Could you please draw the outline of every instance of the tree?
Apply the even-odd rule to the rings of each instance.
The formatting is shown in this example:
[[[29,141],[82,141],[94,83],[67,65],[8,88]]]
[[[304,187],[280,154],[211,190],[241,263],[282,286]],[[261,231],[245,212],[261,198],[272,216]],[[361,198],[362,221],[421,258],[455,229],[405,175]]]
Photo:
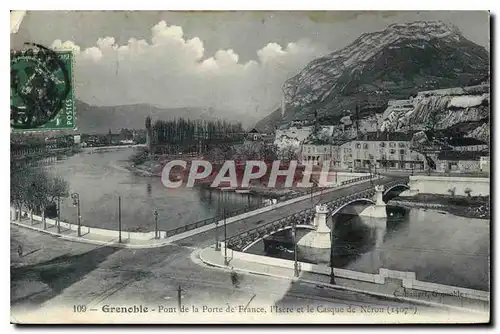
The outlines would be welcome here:
[[[23,191],[23,196],[22,201],[24,206],[28,209],[30,216],[30,222],[33,223],[33,212],[45,205],[46,201],[47,188],[48,184],[48,178],[47,174],[44,169],[40,168],[30,168],[25,170],[26,174],[26,178],[22,187]]]
[[[289,145],[289,146],[284,147],[279,150],[279,155],[280,159],[287,161],[291,161],[299,159],[295,148],[294,147]]]
[[[217,147],[216,147],[207,152],[206,156],[210,162],[214,163],[218,163],[223,161],[225,157],[225,153],[221,148]]]
[[[21,213],[25,198],[28,193],[28,187],[29,181],[27,171],[27,167],[23,166],[15,166],[11,165],[10,191],[10,200],[15,210],[19,213],[16,220],[21,221]]]
[[[131,130],[124,128],[123,127],[120,131],[120,136],[122,139],[129,140],[133,138],[133,134]]]
[[[45,227],[45,213],[47,206],[55,202],[57,198],[69,197],[69,187],[67,181],[59,177],[51,175],[48,171],[42,168],[34,167],[27,167],[19,169],[11,175],[11,202],[20,213],[23,206],[28,209],[30,217],[30,222],[33,223],[33,213],[39,210]],[[20,216],[17,218],[20,220]]]
[[[69,197],[69,186],[68,182],[64,179],[60,177],[56,176],[48,175],[47,199],[47,204],[51,204],[57,201],[58,203],[61,198]],[[45,210],[46,206],[42,208],[42,219],[44,223],[44,229],[45,227]],[[59,210],[59,207],[56,208]]]
[[[264,143],[260,151],[260,155],[261,159],[264,159],[264,161],[273,161],[278,159],[278,150],[277,145]]]

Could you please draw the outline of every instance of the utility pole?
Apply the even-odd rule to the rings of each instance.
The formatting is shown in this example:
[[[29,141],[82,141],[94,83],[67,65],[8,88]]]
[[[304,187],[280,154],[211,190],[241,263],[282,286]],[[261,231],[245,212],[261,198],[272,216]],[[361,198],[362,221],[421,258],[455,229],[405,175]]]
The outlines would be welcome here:
[[[293,224],[293,233],[294,251],[294,277],[299,277],[298,259],[297,246],[297,235],[296,220]]]
[[[183,291],[180,285],[178,287],[177,293],[178,291],[178,312],[181,312],[182,300],[181,301],[182,297],[182,291]]]
[[[226,219],[225,208],[222,209],[223,214],[224,224],[224,243],[225,247],[224,254],[224,263],[227,267],[228,263],[227,256],[227,228]]]
[[[119,243],[123,242],[122,241],[121,232],[121,196],[118,196],[118,214],[119,232]]]
[[[372,165],[370,160],[369,167],[369,171],[370,181],[371,187],[373,187],[373,183],[372,170]]]
[[[330,250],[331,248],[330,255],[330,265],[331,269],[330,278],[330,284],[337,284],[335,283],[334,264],[334,223],[334,218],[332,217],[331,236],[331,245]]]
[[[219,242],[218,237],[218,227],[219,221],[217,221],[219,220],[215,221],[215,250],[218,251],[220,250]]]
[[[157,210],[154,211],[155,223],[155,239],[158,239],[159,238],[158,233],[158,214]]]
[[[218,197],[218,208],[217,206],[218,212],[217,219],[215,223],[215,250],[218,251],[220,250],[220,247],[218,239],[218,227],[219,221],[222,216],[221,213],[222,213],[221,204],[221,200],[222,192],[219,192]]]
[[[59,234],[61,233],[60,226],[60,196],[57,196],[57,230]]]
[[[81,220],[80,205],[80,201],[79,194],[78,193],[74,193],[70,196],[73,200],[73,206],[76,206],[77,208],[77,219],[78,229],[77,233],[78,237],[81,237]]]

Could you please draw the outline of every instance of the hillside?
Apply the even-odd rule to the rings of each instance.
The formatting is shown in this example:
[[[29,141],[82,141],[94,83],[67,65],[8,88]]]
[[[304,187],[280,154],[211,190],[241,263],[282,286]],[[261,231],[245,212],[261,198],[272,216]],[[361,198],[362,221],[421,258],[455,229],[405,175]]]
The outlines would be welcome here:
[[[297,119],[313,119],[316,112],[321,123],[337,124],[341,118],[348,115],[355,116],[356,105],[359,106],[358,117],[362,118],[385,112],[388,101],[394,99],[407,99],[421,91],[474,85],[486,80],[489,75],[489,55],[486,50],[463,37],[458,29],[440,22],[415,22],[406,24],[392,24],[382,31],[363,34],[347,47],[312,61],[299,73],[285,82],[283,89],[285,101],[285,113],[277,122],[282,124]],[[269,123],[269,118],[258,122],[257,127],[264,128],[274,127],[276,123]],[[276,119],[277,112],[273,112],[271,119]]]
[[[161,108],[146,104],[142,104],[111,106],[94,106],[78,100],[76,102],[77,123],[78,131],[86,133],[107,133],[110,129],[114,132],[118,131],[123,128],[132,128],[139,129],[144,127],[145,118],[150,115],[154,121],[158,119],[167,120],[183,117],[184,118],[194,119],[213,120],[222,119],[233,122],[239,122],[238,116],[229,112],[217,111],[211,109],[193,108],[188,107],[182,108]]]

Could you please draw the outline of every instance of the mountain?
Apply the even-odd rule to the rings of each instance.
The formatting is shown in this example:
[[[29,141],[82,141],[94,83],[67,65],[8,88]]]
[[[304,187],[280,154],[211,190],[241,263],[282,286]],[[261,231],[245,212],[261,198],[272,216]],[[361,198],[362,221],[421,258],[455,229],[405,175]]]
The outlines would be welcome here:
[[[178,118],[212,120],[222,119],[233,122],[240,122],[238,115],[227,112],[216,110],[212,108],[194,108],[190,107],[178,108],[162,108],[146,104],[123,105],[113,106],[96,106],[90,105],[80,100],[76,100],[77,126],[79,132],[88,133],[106,133],[111,129],[113,133],[123,128],[136,129],[143,129],[146,116],[151,116],[153,122],[159,119],[166,120]]]
[[[474,85],[486,80],[489,76],[489,54],[484,48],[466,39],[456,27],[439,22],[432,21],[390,25],[383,31],[363,34],[349,46],[312,61],[299,73],[285,82],[283,88],[285,111],[276,123],[268,123],[269,119],[259,121],[256,127],[264,130],[294,120],[311,120],[317,117],[321,123],[337,124],[342,117],[349,115],[359,119],[367,116],[384,112],[390,99],[407,99],[421,91]],[[276,119],[278,113],[274,110],[272,119]]]

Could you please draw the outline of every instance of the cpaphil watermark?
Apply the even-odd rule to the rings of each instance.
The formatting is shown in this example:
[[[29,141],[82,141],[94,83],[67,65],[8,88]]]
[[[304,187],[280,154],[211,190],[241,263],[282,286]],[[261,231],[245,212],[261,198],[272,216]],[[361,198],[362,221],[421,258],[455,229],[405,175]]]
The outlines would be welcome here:
[[[196,184],[204,184],[214,188],[222,187],[239,188],[248,188],[252,182],[258,182],[262,185],[269,188],[274,188],[278,186],[286,188],[295,187],[305,188],[316,187],[328,187],[335,186],[340,182],[336,172],[330,172],[330,161],[324,161],[320,171],[314,171],[312,165],[299,165],[297,161],[292,161],[284,162],[280,160],[269,162],[257,160],[250,160],[243,162],[239,162],[232,160],[228,160],[220,164],[214,164],[206,160],[194,160],[190,161],[178,160],[174,160],[166,163],[162,170],[161,179],[162,183],[168,188],[177,188],[183,186],[192,187]]]

